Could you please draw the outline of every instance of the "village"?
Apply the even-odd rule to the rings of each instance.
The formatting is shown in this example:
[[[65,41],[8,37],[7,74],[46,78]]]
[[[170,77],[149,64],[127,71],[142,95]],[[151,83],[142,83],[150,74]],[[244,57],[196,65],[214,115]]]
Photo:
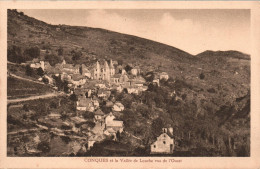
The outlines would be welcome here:
[[[65,60],[52,67],[47,61],[36,59],[32,60],[22,64],[33,69],[42,69],[44,73],[38,80],[49,85],[70,97],[75,103],[76,115],[65,112],[61,113],[53,111],[46,116],[39,118],[36,125],[43,129],[49,130],[60,136],[66,136],[64,133],[70,132],[75,134],[75,138],[81,139],[81,143],[74,145],[74,150],[75,155],[79,150],[86,152],[91,149],[96,142],[100,142],[104,140],[110,140],[117,141],[124,130],[124,121],[117,119],[123,115],[119,114],[126,108],[123,104],[115,99],[114,92],[124,92],[137,95],[147,90],[149,83],[141,75],[141,69],[137,66],[132,66],[127,72],[122,65],[118,65],[117,61],[109,60],[99,60],[93,65],[88,67],[83,64],[79,65],[67,64]],[[173,153],[174,148],[173,129],[171,128],[162,128],[162,133],[151,146],[151,154],[155,154],[159,153],[168,154]],[[160,86],[160,79],[168,80],[169,76],[166,72],[157,73],[152,83]],[[27,152],[34,153],[40,152],[33,146],[28,146],[32,148],[25,148]],[[65,82],[66,86],[61,89],[58,88],[58,83]],[[102,106],[106,108],[106,112],[101,111]],[[63,117],[66,113],[66,120],[61,120]],[[83,146],[86,142],[87,140],[87,147]],[[38,136],[33,140],[39,140]]]

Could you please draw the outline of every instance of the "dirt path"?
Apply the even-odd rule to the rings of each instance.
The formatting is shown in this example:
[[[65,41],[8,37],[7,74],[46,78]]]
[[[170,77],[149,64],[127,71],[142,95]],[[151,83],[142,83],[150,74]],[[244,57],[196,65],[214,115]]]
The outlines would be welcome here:
[[[55,93],[49,93],[41,95],[28,97],[27,98],[23,98],[13,99],[7,100],[8,105],[10,103],[14,103],[27,101],[32,100],[41,99],[55,97],[60,96],[65,94],[63,93],[53,92]]]
[[[45,83],[36,81],[29,79],[19,76],[18,76],[14,74],[10,73],[9,76],[12,77],[22,80],[23,80],[35,83],[39,84],[46,85]]]

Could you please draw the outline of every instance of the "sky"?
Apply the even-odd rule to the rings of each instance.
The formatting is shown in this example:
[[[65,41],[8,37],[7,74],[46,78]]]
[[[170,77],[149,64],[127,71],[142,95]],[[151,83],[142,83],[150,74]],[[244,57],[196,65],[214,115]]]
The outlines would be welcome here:
[[[22,11],[27,15],[51,24],[63,24],[77,26],[85,26],[97,28],[101,28],[122,33],[134,35],[156,41],[178,48],[194,55],[202,52],[206,50],[235,50],[250,54],[250,10],[244,9],[162,9],[96,9],[25,9],[17,11]]]

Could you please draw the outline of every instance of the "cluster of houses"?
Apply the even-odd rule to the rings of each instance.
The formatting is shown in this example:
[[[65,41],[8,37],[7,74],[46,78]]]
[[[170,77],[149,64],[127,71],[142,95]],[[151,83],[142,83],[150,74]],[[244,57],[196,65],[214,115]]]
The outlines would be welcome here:
[[[94,143],[103,140],[107,136],[111,136],[115,141],[117,138],[117,133],[123,132],[124,125],[122,121],[116,120],[114,113],[124,111],[124,105],[120,102],[116,101],[111,95],[111,91],[115,90],[118,92],[126,91],[128,93],[138,94],[148,89],[145,79],[140,74],[141,70],[138,66],[134,66],[128,73],[124,68],[115,61],[110,60],[109,63],[105,60],[97,61],[94,65],[87,67],[83,64],[79,65],[67,64],[65,60],[61,63],[57,64],[53,67],[47,62],[35,59],[32,61],[27,63],[33,68],[42,68],[46,74],[42,77],[48,79],[48,83],[55,85],[55,80],[52,78],[55,76],[67,81],[71,94],[75,94],[77,98],[76,107],[77,117],[71,117],[73,131],[78,132],[80,129],[75,126],[74,124],[87,122],[83,117],[85,112],[90,112],[94,114],[94,118],[95,126],[92,133],[88,133],[88,148],[90,149]],[[156,142],[151,145],[151,153],[172,153],[174,146],[172,135],[172,129],[163,128],[163,134],[158,137]],[[167,73],[163,72],[156,75],[153,82],[158,84],[163,79],[168,80],[169,77]],[[100,108],[101,101],[105,101],[105,106],[110,108],[111,110],[110,114],[105,114]],[[54,114],[49,114],[48,118],[55,119],[60,118],[60,114]],[[67,121],[66,124],[70,124]]]

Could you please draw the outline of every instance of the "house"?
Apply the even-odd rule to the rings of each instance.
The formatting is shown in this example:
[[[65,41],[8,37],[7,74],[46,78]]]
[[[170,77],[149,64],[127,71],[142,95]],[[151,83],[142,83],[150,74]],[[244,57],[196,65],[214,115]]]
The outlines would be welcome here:
[[[99,106],[99,100],[95,95],[92,99],[92,102],[95,108],[98,108]]]
[[[85,76],[89,78],[91,78],[91,73],[88,69],[83,63],[80,68],[80,71],[81,75]]]
[[[59,119],[61,116],[61,114],[55,113],[50,113],[48,116],[48,118],[53,119]]]
[[[123,130],[123,121],[121,121],[115,120],[115,117],[111,111],[109,114],[109,116],[108,114],[105,118],[105,128],[107,131],[110,127],[111,128],[117,132],[119,131],[121,133]]]
[[[151,154],[169,154],[173,153],[174,147],[173,130],[172,128],[162,128],[163,132],[157,139],[152,145],[151,143]]]
[[[106,107],[113,107],[114,103],[111,101],[107,101],[106,103]]]
[[[44,75],[43,78],[48,79],[48,83],[50,84],[54,84],[54,82],[53,78],[49,77],[48,75]]]
[[[103,83],[96,83],[95,86],[101,88],[106,88],[106,85]]]
[[[160,81],[161,80],[163,79],[168,80],[169,79],[169,75],[165,72],[163,72],[159,74]]]
[[[112,77],[111,78],[111,83],[118,84],[119,84],[120,81],[119,80],[121,76],[120,74],[117,74]]]
[[[100,120],[102,120],[105,114],[104,113],[104,112],[99,109],[96,111],[95,110],[94,116],[97,121]]]
[[[135,67],[131,69],[131,74],[135,76],[138,76],[136,75],[140,74],[140,68],[137,66],[135,66]]]
[[[61,80],[65,80],[70,81],[72,78],[72,76],[64,72],[62,73],[61,74]]]
[[[57,77],[62,73],[61,69],[55,66],[55,67],[49,70],[45,70],[47,71],[47,74],[51,75],[55,75]]]
[[[124,83],[129,81],[129,79],[127,75],[128,74],[124,74],[122,75],[121,75],[119,79],[119,83]]]
[[[113,140],[116,141],[116,135],[117,131],[112,128],[109,128],[105,130],[104,133],[106,136],[113,136]]]
[[[122,111],[124,110],[124,105],[122,103],[118,102],[117,102],[113,105],[113,109],[112,107],[113,111],[119,111],[117,112]]]
[[[39,59],[35,58],[31,61],[27,62],[27,64],[28,62],[31,68],[35,68],[36,69],[41,67],[44,71],[45,69],[45,62],[42,60],[41,62]]]
[[[94,107],[91,101],[91,99],[83,97],[82,97],[77,101],[77,105],[76,109],[80,111],[88,111],[92,112],[94,111]]]
[[[138,94],[139,92],[138,88],[136,87],[128,87],[127,90],[128,93],[131,94]]]
[[[80,70],[80,65],[76,65],[74,66],[71,64],[63,64],[62,67],[62,71],[66,71],[68,73],[79,74]]]
[[[79,74],[73,74],[71,78],[71,82],[76,86],[84,85],[86,82],[86,78],[83,76]]]
[[[98,97],[103,98],[108,98],[110,96],[111,92],[112,91],[101,89],[99,89],[97,95]]]
[[[153,84],[158,84],[156,85],[160,86],[160,79],[157,79],[157,78],[153,80]]]

